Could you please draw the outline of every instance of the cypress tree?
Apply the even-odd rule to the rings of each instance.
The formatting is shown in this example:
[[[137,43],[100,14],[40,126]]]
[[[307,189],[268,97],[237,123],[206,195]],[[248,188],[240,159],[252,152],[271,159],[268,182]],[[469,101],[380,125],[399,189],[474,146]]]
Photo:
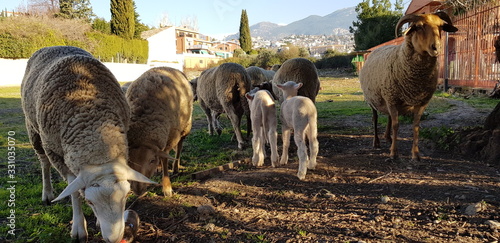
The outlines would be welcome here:
[[[246,53],[250,52],[252,48],[252,44],[248,20],[248,16],[247,15],[246,10],[242,10],[242,11],[239,30],[240,34],[239,40],[240,44],[240,46]]]
[[[110,23],[111,27],[111,32],[114,34],[126,39],[131,39],[134,37],[135,29],[135,16],[134,5],[133,0],[111,0],[111,8],[110,6],[111,14],[111,19]]]

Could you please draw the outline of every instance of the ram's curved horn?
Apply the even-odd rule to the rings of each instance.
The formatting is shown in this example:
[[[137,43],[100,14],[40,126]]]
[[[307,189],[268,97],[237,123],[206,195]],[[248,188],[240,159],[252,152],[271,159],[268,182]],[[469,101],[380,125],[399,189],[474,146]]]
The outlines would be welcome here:
[[[406,15],[401,18],[398,22],[395,29],[395,33],[396,39],[398,36],[398,30],[406,23],[411,23],[421,19],[422,18],[418,15],[414,14],[409,14],[411,15]]]

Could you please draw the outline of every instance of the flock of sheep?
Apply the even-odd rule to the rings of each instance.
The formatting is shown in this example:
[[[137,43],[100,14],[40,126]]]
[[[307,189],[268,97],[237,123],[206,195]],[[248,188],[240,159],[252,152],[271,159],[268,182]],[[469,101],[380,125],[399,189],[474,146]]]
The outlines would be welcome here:
[[[87,52],[75,47],[59,46],[40,49],[29,60],[21,87],[22,103],[29,137],[41,164],[43,185],[42,200],[48,204],[71,195],[73,211],[71,237],[85,242],[87,238],[86,221],[82,211],[80,198],[84,199],[94,212],[104,240],[108,242],[123,242],[126,223],[124,217],[125,201],[130,190],[137,194],[145,192],[148,184],[157,184],[149,179],[160,165],[163,169],[162,188],[165,196],[172,195],[168,166],[169,160],[174,161],[173,171],[178,172],[183,141],[191,131],[193,103],[197,99],[206,115],[210,134],[221,133],[218,117],[224,113],[229,117],[240,149],[246,146],[240,130],[241,119],[244,114],[247,118],[248,131],[252,131],[253,166],[263,166],[265,154],[265,144],[269,143],[271,150],[270,160],[273,167],[286,164],[291,134],[293,130],[299,160],[298,179],[305,179],[307,169],[314,169],[319,148],[317,137],[317,112],[314,103],[320,88],[320,84],[316,68],[309,60],[301,58],[289,59],[273,72],[256,67],[243,68],[240,64],[228,63],[206,70],[196,79],[189,81],[183,73],[175,69],[163,67],[150,69],[135,81],[122,88],[106,67]],[[374,146],[380,146],[376,127],[378,111],[390,116],[385,137],[392,142],[390,158],[397,158],[396,145],[399,115],[412,112],[414,116],[412,159],[418,159],[418,129],[420,117],[436,88],[437,72],[437,58],[440,48],[440,31],[456,31],[449,17],[443,13],[404,16],[399,22],[396,31],[405,23],[410,23],[403,45],[378,49],[371,54],[360,74],[361,84],[367,103],[372,107],[375,127]],[[52,165],[69,184],[58,197],[54,196],[50,175]],[[283,145],[281,159],[278,154],[276,101],[279,101]],[[168,154],[175,149],[175,158]]]

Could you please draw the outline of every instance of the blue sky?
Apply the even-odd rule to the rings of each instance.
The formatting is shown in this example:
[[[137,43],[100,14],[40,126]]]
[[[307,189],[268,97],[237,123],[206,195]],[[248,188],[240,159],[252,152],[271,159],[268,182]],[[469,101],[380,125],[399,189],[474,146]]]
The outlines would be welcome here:
[[[235,0],[135,0],[136,6],[142,22],[150,26],[158,26],[162,17],[166,15],[172,23],[177,24],[186,18],[197,18],[200,33],[211,36],[219,36],[238,32],[240,18],[242,9],[246,9],[250,25],[265,21],[281,24],[288,24],[294,21],[302,19],[312,15],[324,16],[340,9],[357,6],[363,0],[253,0],[251,1]],[[94,13],[98,16],[110,20],[110,0],[90,0]],[[0,9],[13,10],[22,4],[26,4],[29,0],[0,0]],[[407,6],[411,0],[404,0],[403,3]]]

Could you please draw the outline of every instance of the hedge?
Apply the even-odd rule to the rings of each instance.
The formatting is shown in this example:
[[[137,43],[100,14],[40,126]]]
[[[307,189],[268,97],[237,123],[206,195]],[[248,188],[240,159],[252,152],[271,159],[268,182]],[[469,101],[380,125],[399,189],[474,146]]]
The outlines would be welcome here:
[[[14,29],[3,29],[3,33],[0,32],[0,58],[28,58],[37,50],[44,47],[63,45],[69,45],[79,47],[88,51],[97,58],[103,61],[125,62],[134,63],[146,63],[148,55],[148,44],[146,40],[138,39],[126,40],[117,36],[94,31],[85,32],[85,35],[78,39],[70,39],[64,36],[59,30],[50,28],[46,25],[37,23],[39,24],[31,24]]]

